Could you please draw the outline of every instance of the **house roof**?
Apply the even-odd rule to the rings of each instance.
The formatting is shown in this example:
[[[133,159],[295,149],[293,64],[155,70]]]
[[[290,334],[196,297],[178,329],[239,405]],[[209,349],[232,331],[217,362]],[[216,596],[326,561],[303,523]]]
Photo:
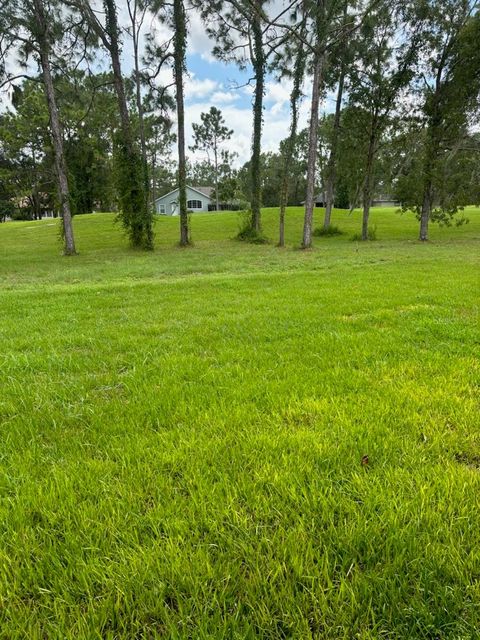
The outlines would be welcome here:
[[[190,189],[210,199],[211,199],[211,195],[213,191],[213,187],[193,187],[189,185],[185,185]],[[167,193],[162,195],[154,200],[157,201],[177,192],[179,191],[178,186],[177,188]]]
[[[319,193],[314,196],[314,202],[324,202],[326,201],[326,197],[324,193]],[[305,200],[301,202],[302,205],[305,204]]]
[[[190,187],[190,188],[203,194],[207,196],[207,197],[211,197],[214,190],[214,188],[210,186],[203,187],[201,186],[198,186],[194,187]]]
[[[398,200],[391,194],[379,194],[374,196],[373,201],[392,201],[396,202]]]

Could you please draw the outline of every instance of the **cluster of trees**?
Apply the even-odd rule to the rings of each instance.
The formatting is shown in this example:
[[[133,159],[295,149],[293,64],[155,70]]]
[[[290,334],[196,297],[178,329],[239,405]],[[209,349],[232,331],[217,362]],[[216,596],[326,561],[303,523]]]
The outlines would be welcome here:
[[[311,247],[316,193],[322,188],[326,201],[324,226],[329,227],[332,207],[363,205],[362,237],[367,240],[370,208],[375,190],[389,191],[420,219],[420,239],[427,240],[429,220],[448,222],[462,206],[480,201],[479,172],[480,19],[479,0],[144,0],[4,0],[0,8],[0,88],[10,88],[13,108],[0,115],[0,220],[22,197],[22,208],[37,218],[46,207],[61,212],[66,254],[75,254],[72,215],[92,210],[116,208],[133,247],[153,248],[153,201],[159,192],[179,186],[180,245],[191,243],[186,194],[186,181],[215,185],[215,200],[249,200],[249,215],[239,237],[257,240],[262,237],[261,205],[279,205],[279,245],[283,244],[286,205],[306,201],[301,247]],[[251,158],[238,172],[232,168],[234,157],[223,145],[232,135],[215,105],[194,124],[194,150],[206,153],[206,162],[189,164],[186,147],[184,98],[189,11],[197,11],[205,22],[216,58],[251,70],[253,89]],[[269,74],[291,84],[290,125],[277,153],[262,153],[265,82]],[[299,131],[299,108],[308,85],[309,127]],[[130,42],[132,75],[123,74],[121,52],[127,38]],[[100,54],[109,60],[109,71],[94,74],[90,66]],[[328,94],[335,94],[335,112],[321,118],[321,107]],[[172,86],[159,86],[158,77],[166,65],[172,70]],[[160,22],[172,36],[161,42],[149,25]],[[129,24],[119,24],[119,15],[126,5]],[[177,146],[177,159],[172,161],[171,146]]]

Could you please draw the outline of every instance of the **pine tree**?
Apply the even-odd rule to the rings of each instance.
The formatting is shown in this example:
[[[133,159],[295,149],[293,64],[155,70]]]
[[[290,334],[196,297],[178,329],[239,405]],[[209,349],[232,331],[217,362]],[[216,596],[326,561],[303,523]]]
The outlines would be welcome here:
[[[208,112],[200,114],[201,124],[193,123],[194,144],[191,146],[192,151],[206,151],[209,158],[210,152],[213,156],[214,180],[215,189],[216,211],[219,211],[219,161],[221,158],[221,145],[232,137],[233,131],[225,125],[225,121],[220,110],[212,106]]]
[[[52,1],[47,5],[41,0],[5,0],[0,7],[0,22],[2,26],[2,35],[6,40],[0,50],[0,86],[13,83],[17,79],[25,76],[25,74],[9,74],[7,68],[7,55],[18,46],[20,55],[26,63],[32,56],[40,69],[48,108],[50,123],[51,140],[54,152],[58,194],[62,219],[62,233],[64,241],[64,255],[76,255],[72,218],[69,185],[62,127],[54,86],[54,80],[52,68],[52,58],[55,58],[55,45],[63,37],[61,9],[60,3]]]

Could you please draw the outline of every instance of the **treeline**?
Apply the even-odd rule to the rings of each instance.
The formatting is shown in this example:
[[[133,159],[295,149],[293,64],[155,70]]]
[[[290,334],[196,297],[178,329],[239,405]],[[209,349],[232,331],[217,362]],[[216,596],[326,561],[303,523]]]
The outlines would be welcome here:
[[[180,245],[191,243],[186,193],[186,183],[215,185],[215,201],[248,201],[249,213],[239,237],[255,241],[262,240],[261,205],[279,205],[279,245],[284,245],[285,206],[306,202],[301,246],[308,249],[312,244],[313,212],[319,189],[325,204],[324,227],[329,228],[332,206],[363,206],[361,238],[368,239],[370,206],[376,192],[388,192],[420,218],[420,240],[427,240],[430,220],[448,223],[462,206],[480,202],[480,139],[478,134],[480,81],[480,18],[478,0],[191,0],[102,0],[4,0],[0,8],[0,87],[11,92],[12,108],[0,115],[0,219],[20,209],[37,218],[46,209],[59,211],[62,220],[66,254],[76,253],[71,216],[94,209],[115,209],[133,247],[153,249],[153,203],[156,196],[175,187],[179,188]],[[189,164],[185,138],[185,83],[189,20],[191,11],[200,13],[212,42],[212,53],[218,59],[250,70],[253,81],[251,158],[240,170],[233,170],[233,155],[224,149],[232,134],[215,105],[195,124],[193,149],[207,152],[207,162]],[[277,154],[262,153],[265,81],[272,76],[291,85],[290,109],[291,123]],[[310,101],[308,129],[299,130],[299,108],[303,99]],[[123,73],[121,52],[129,39],[131,77]],[[100,74],[91,70],[99,56],[110,61],[110,71]],[[172,86],[159,86],[158,78],[166,66],[172,71]],[[327,95],[334,95],[334,113],[320,117]],[[170,36],[161,41],[151,25],[159,22]],[[178,148],[175,163],[170,155],[173,143]]]

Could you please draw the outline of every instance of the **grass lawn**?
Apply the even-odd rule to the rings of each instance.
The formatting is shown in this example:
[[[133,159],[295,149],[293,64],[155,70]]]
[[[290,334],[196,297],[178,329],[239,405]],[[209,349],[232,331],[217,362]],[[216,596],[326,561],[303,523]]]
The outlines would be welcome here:
[[[287,221],[287,249],[247,245],[231,240],[238,227],[236,214],[198,214],[192,217],[194,248],[177,248],[178,219],[161,218],[156,225],[157,250],[150,254],[131,252],[109,213],[75,218],[79,257],[62,258],[57,226],[50,221],[0,224],[0,639],[122,639],[315,639],[338,640],[470,639],[480,637],[480,462],[478,329],[480,210],[469,209],[470,224],[442,230],[432,225],[430,243],[417,243],[417,221],[388,209],[372,210],[378,241],[362,244],[348,239],[360,226],[360,214],[335,213],[333,223],[348,233],[315,241],[315,249],[304,253],[294,248],[301,238],[301,209],[290,209]],[[264,210],[265,234],[276,237],[277,211]]]

